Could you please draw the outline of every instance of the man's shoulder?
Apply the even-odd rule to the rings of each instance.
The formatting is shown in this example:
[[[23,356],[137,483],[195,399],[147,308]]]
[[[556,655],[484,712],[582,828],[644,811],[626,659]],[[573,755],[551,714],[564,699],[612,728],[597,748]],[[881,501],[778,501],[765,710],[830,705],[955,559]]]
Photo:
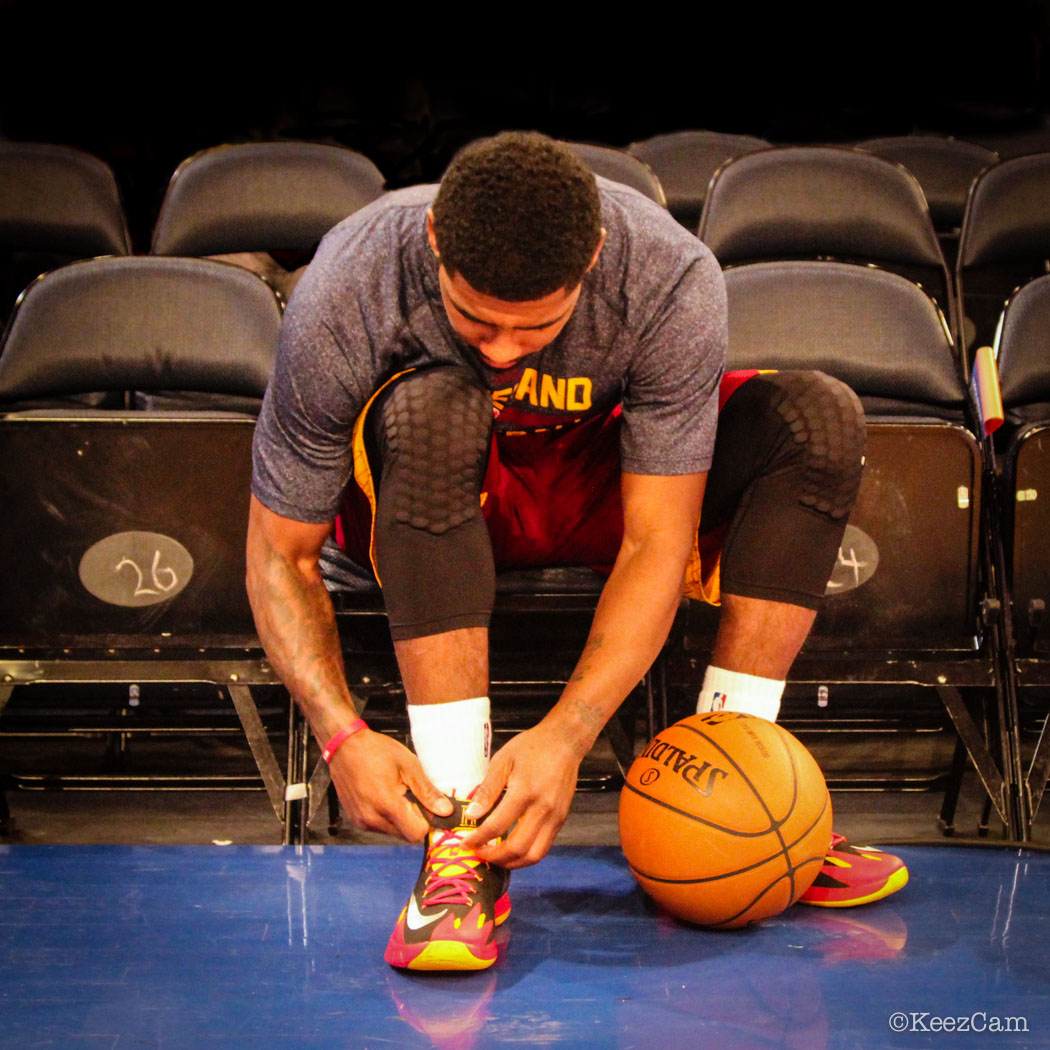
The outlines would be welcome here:
[[[710,251],[695,234],[678,223],[666,208],[630,188],[599,178],[599,186],[602,202],[602,218],[607,234],[595,276],[597,287],[607,299],[624,304],[631,300],[653,306],[675,292],[689,274],[689,285],[706,291],[721,284],[721,268]]]
[[[599,178],[598,182],[602,205],[602,221],[607,233],[608,257],[614,257],[618,268],[624,271],[636,270],[652,274],[652,268],[661,263],[676,269],[696,264],[709,265],[714,261],[710,252],[694,233],[680,224],[666,208],[630,187]]]

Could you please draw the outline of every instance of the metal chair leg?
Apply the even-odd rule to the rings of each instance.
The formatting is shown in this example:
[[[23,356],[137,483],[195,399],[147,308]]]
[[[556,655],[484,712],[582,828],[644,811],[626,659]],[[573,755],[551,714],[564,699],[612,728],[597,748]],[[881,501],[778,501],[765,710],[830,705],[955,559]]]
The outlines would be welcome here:
[[[334,836],[338,832],[340,820],[340,809],[338,797],[333,783],[329,783],[326,793],[328,808],[328,828],[329,834]]]
[[[955,831],[955,816],[961,791],[962,783],[967,764],[967,751],[961,740],[957,740],[955,746],[949,778],[941,808],[939,822],[944,836],[952,836]]]
[[[978,837],[987,837],[989,830],[990,818],[992,810],[992,799],[989,797],[985,799],[978,826]]]
[[[305,845],[307,836],[309,793],[306,780],[307,754],[309,736],[306,721],[293,699],[289,698],[289,719],[287,769],[284,814],[284,845]]]

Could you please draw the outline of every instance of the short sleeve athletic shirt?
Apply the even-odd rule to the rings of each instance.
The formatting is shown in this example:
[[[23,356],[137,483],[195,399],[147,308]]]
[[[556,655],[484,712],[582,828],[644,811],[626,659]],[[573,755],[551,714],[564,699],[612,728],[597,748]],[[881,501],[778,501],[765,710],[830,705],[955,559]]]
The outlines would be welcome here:
[[[423,186],[392,192],[338,224],[325,238],[295,290],[285,313],[276,365],[255,431],[252,491],[267,508],[294,520],[319,524],[333,519],[352,469],[351,431],[362,406],[383,382],[397,372],[432,361],[466,364],[491,391],[497,415],[508,406],[558,423],[622,407],[621,468],[628,473],[667,475],[707,471],[713,452],[718,385],[724,365],[727,339],[725,289],[720,268],[708,249],[661,208],[629,188],[598,179],[606,241],[595,266],[584,277],[581,294],[570,319],[552,343],[506,370],[491,369],[453,330],[444,311],[438,280],[438,264],[426,236],[426,214],[438,187]]]

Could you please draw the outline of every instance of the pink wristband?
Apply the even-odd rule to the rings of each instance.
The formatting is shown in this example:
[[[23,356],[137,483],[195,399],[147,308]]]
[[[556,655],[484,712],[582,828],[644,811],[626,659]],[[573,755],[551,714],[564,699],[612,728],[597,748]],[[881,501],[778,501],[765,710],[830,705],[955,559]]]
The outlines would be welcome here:
[[[322,758],[329,763],[336,752],[349,736],[368,727],[364,720],[359,718],[334,734],[325,746],[322,752]]]

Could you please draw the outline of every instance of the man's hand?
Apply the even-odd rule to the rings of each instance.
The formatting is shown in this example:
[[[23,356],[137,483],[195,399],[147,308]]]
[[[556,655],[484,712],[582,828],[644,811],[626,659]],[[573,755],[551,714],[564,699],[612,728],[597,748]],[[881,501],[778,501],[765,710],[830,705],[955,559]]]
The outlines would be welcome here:
[[[482,859],[507,868],[518,868],[537,863],[548,851],[567,816],[576,786],[577,773],[581,757],[566,739],[550,725],[542,723],[515,736],[492,757],[485,780],[475,792],[469,812],[483,814],[495,805],[488,817],[464,839],[464,845],[476,849]],[[502,837],[504,841],[490,846],[485,844]]]
[[[453,805],[426,777],[416,756],[399,742],[388,736],[366,729],[350,736],[331,759],[330,772],[340,800],[351,822],[358,827],[401,837],[411,842],[420,842],[431,828],[418,806],[405,795],[410,791],[423,806],[441,817],[453,812]]]

